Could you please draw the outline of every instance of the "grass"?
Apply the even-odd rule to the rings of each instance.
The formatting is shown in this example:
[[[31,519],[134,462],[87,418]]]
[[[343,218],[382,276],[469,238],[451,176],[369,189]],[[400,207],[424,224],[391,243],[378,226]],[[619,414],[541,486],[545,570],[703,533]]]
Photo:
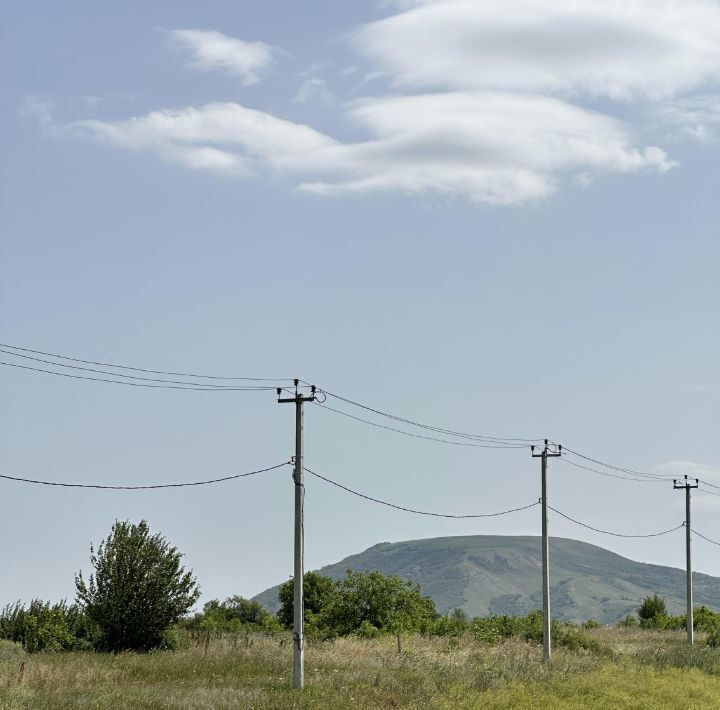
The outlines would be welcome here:
[[[557,649],[549,666],[542,664],[540,647],[513,639],[492,647],[467,635],[458,640],[414,636],[404,640],[402,654],[397,653],[393,638],[365,641],[349,638],[307,645],[305,691],[291,690],[292,648],[287,637],[262,638],[227,637],[213,640],[207,649],[190,641],[178,651],[143,654],[53,653],[28,655],[12,643],[0,642],[0,706],[3,710],[121,708],[198,710],[202,709],[361,708],[557,709],[606,708],[655,710],[718,708],[720,693],[720,652],[702,645],[690,650],[684,644],[684,633],[601,628],[582,632],[595,641],[589,650]]]

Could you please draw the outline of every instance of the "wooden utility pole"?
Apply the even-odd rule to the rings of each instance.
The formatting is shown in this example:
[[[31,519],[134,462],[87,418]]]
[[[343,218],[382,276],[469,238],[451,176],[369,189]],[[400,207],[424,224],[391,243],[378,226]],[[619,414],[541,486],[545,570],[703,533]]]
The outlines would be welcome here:
[[[562,453],[562,446],[551,449],[548,439],[545,439],[543,447],[540,453],[535,454],[535,446],[530,447],[532,456],[541,458],[541,494],[542,516],[542,576],[543,598],[543,662],[549,662],[551,655],[551,625],[550,602],[549,557],[548,519],[547,510],[548,505],[547,492],[547,458],[552,457],[559,457]]]
[[[300,380],[294,379],[295,395],[289,398],[281,398],[282,388],[277,389],[278,403],[296,403],[296,427],[295,450],[293,479],[295,488],[294,511],[294,583],[293,606],[293,688],[304,688],[304,591],[303,587],[304,577],[304,494],[303,471],[303,404],[315,400],[315,386],[311,386],[311,396],[303,396],[298,390]]]
[[[693,488],[698,488],[699,480],[694,478],[695,482],[692,485],[686,474],[682,480],[673,480],[673,485],[674,489],[684,489],[686,493],[686,515],[685,519],[686,537],[686,620],[688,644],[692,646],[694,641],[693,591],[692,582],[691,547],[691,499],[690,490]]]

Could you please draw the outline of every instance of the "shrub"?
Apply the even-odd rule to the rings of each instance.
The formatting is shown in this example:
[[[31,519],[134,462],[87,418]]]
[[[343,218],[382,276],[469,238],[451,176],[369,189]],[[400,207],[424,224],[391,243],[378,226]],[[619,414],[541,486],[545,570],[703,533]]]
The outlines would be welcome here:
[[[336,584],[332,579],[314,572],[306,572],[303,577],[304,619],[306,625],[313,625],[312,616],[321,613],[328,605],[336,590]],[[278,591],[278,595],[281,606],[276,617],[285,628],[292,628],[294,612],[294,580],[291,578],[281,585]]]
[[[87,615],[99,628],[97,647],[102,650],[115,651],[131,650],[144,651],[168,645],[166,630],[192,607],[199,595],[197,584],[191,572],[186,572],[180,563],[182,555],[159,534],[152,535],[146,522],[136,525],[126,522],[115,522],[110,535],[99,546],[96,553],[91,545],[91,561],[94,571],[87,584],[80,572],[76,577],[77,600]]]
[[[655,594],[651,597],[646,597],[641,604],[637,611],[638,617],[642,620],[654,620],[658,617],[667,615],[665,599]]]
[[[346,578],[337,583],[335,592],[321,615],[323,624],[339,635],[355,634],[365,621],[382,632],[398,633],[409,631],[427,632],[437,617],[434,602],[429,597],[422,595],[419,585],[394,575],[386,576],[378,572],[358,572],[348,571]]]
[[[589,619],[582,623],[582,628],[589,630],[595,629],[600,627],[602,625],[596,621],[592,619]]]
[[[85,650],[92,647],[94,641],[97,637],[97,629],[76,605],[67,605],[65,601],[55,604],[32,599],[27,608],[19,602],[5,607],[0,615],[0,637],[20,644],[29,653],[45,651]]]
[[[633,628],[638,626],[638,619],[634,616],[629,614],[625,617],[616,623],[617,625],[624,628]]]

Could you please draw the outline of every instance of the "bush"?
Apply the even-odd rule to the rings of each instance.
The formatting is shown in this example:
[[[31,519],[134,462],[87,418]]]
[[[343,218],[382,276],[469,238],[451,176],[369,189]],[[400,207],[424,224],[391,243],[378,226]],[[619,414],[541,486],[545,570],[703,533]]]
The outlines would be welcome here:
[[[378,572],[358,572],[348,571],[346,578],[337,583],[335,593],[330,597],[328,605],[322,612],[319,620],[321,624],[339,635],[348,635],[356,633],[365,621],[380,631],[388,633],[398,633],[412,631],[427,632],[437,617],[437,613],[432,599],[422,595],[419,585],[393,575],[385,576]]]
[[[314,626],[313,617],[321,613],[328,605],[336,590],[336,584],[332,579],[314,572],[306,572],[303,577],[304,607],[304,615],[305,625]],[[291,578],[281,585],[278,591],[278,595],[281,606],[276,617],[285,628],[293,628],[294,608],[294,580]]]
[[[592,619],[589,619],[582,623],[582,628],[585,629],[590,630],[598,628],[602,625],[596,621]]]
[[[628,614],[628,615],[616,623],[618,626],[624,628],[633,628],[638,626],[638,619],[634,616]]]
[[[110,535],[98,546],[97,554],[91,545],[91,563],[95,571],[86,584],[81,572],[76,577],[77,599],[85,613],[98,626],[99,632],[96,646],[101,650],[116,651],[134,650],[145,651],[168,645],[166,631],[186,613],[199,597],[199,589],[191,572],[186,572],[180,563],[182,555],[159,534],[151,535],[147,522],[143,521],[137,525],[126,522],[115,522]]]
[[[472,630],[476,639],[485,643],[496,644],[502,639],[515,638],[537,643],[543,643],[542,613],[538,610],[534,610],[524,617],[506,615],[473,619]],[[573,624],[552,620],[551,625],[551,637],[554,645],[565,647],[571,650],[584,649],[597,651],[601,650],[601,646],[596,641],[585,636],[578,627]]]
[[[246,599],[240,596],[235,595],[222,602],[218,600],[211,600],[204,605],[202,612],[183,622],[182,626],[187,629],[220,632],[260,631],[279,628],[279,622],[259,602]]]
[[[32,600],[27,608],[19,602],[5,607],[0,615],[0,637],[20,644],[29,653],[45,651],[84,650],[91,648],[97,637],[97,628],[76,605],[67,605],[65,601],[53,604],[39,600]]]
[[[667,616],[666,605],[665,600],[656,594],[651,597],[646,597],[641,604],[637,611],[638,616],[642,622],[642,620],[654,620],[662,616]]]

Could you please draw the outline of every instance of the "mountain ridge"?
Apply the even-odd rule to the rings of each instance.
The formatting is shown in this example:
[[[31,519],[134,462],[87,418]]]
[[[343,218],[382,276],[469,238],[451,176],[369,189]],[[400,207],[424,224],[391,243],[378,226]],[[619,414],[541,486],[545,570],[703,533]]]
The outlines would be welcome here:
[[[431,538],[390,543],[382,542],[316,571],[335,579],[344,578],[346,570],[365,570],[397,575],[419,583],[424,594],[432,597],[441,614],[460,607],[470,616],[483,616],[499,614],[524,614],[542,606],[541,577],[541,539],[536,536],[507,536],[479,535]],[[550,537],[551,609],[554,617],[563,620],[580,622],[591,618],[602,623],[612,623],[634,611],[645,597],[656,593],[666,598],[668,613],[682,613],[685,609],[685,570],[635,561],[598,546],[568,538]],[[694,572],[694,604],[720,609],[720,578]],[[272,611],[279,609],[277,585],[253,597]]]

